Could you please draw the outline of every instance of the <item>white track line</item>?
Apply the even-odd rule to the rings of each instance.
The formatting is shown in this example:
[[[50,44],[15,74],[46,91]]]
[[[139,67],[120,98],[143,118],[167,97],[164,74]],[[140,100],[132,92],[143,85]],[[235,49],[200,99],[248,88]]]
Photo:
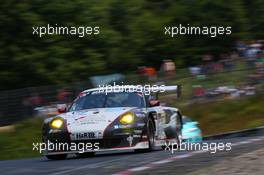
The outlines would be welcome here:
[[[151,163],[154,164],[162,164],[172,162],[174,160],[166,159],[164,160],[158,161]]]
[[[134,172],[137,171],[141,171],[151,168],[147,166],[140,166],[142,167],[138,167],[130,169],[129,170]]]

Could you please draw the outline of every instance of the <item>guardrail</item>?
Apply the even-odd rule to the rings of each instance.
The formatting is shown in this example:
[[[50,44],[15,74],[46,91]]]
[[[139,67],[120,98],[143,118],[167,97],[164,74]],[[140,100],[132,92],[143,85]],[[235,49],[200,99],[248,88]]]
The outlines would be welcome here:
[[[261,134],[262,133],[264,133],[264,126],[259,127],[250,129],[245,129],[237,131],[226,132],[213,135],[209,135],[204,137],[203,140],[209,140],[226,139],[238,137],[242,137],[257,136]]]

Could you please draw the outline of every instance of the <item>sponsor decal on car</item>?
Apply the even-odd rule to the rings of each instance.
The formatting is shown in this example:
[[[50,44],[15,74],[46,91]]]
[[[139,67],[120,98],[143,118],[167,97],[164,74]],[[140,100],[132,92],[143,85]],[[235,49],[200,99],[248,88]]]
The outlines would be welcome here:
[[[129,141],[129,145],[131,148],[133,141],[133,137],[131,136],[130,135],[127,139],[128,143]]]
[[[117,129],[121,129],[133,127],[132,126],[131,124],[126,124],[128,125],[114,125],[114,128]]]
[[[95,139],[102,138],[103,135],[102,132],[81,132],[79,133],[74,133],[70,135],[72,136],[71,139],[74,140],[84,140]]]
[[[137,123],[137,126],[141,127],[145,126],[145,123]]]
[[[139,134],[143,133],[142,132],[142,130],[134,130],[134,133]]]
[[[88,132],[84,133],[79,133],[75,134],[76,139],[81,140],[82,139],[86,139],[95,138],[95,133],[93,132]]]
[[[133,135],[133,138],[140,138],[142,136],[138,135]]]
[[[135,112],[135,115],[138,117],[145,117],[146,116],[145,113],[139,112]]]

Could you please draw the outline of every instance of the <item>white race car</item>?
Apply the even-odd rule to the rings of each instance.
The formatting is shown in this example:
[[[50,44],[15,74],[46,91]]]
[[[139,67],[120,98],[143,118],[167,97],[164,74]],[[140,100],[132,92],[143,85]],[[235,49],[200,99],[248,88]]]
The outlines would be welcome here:
[[[69,108],[63,113],[51,118],[45,119],[43,127],[43,141],[46,145],[44,155],[49,159],[65,159],[69,153],[75,153],[79,155],[90,155],[100,151],[123,150],[149,151],[154,149],[157,146],[163,146],[169,142],[180,143],[182,136],[182,116],[177,108],[161,106],[158,100],[153,100],[153,91],[148,96],[143,92],[138,92],[118,91],[105,93],[101,87],[84,91],[77,97]],[[174,91],[179,92],[179,86],[164,86],[162,90],[169,91]],[[133,88],[136,88],[136,86],[129,86]]]

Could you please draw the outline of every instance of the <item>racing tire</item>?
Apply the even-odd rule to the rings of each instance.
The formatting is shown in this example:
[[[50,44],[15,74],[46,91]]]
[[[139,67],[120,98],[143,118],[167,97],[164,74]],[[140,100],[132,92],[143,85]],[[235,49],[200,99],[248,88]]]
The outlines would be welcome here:
[[[67,154],[60,154],[58,155],[46,155],[46,158],[50,160],[63,160],[67,158]]]
[[[149,147],[148,150],[151,151],[154,149],[155,139],[155,131],[154,124],[152,120],[149,120],[148,124],[147,125],[147,135]]]
[[[149,152],[153,150],[154,150],[155,144],[155,130],[153,121],[150,118],[147,123],[147,131],[148,145],[149,145],[147,149],[138,149],[134,151],[136,152]]]
[[[177,131],[177,137],[176,140],[177,138],[177,142],[179,145],[182,141],[182,131],[183,125],[182,120],[182,116],[179,112],[178,114],[179,118],[178,119],[179,123],[178,121],[178,125],[176,122],[177,129],[176,133]]]

